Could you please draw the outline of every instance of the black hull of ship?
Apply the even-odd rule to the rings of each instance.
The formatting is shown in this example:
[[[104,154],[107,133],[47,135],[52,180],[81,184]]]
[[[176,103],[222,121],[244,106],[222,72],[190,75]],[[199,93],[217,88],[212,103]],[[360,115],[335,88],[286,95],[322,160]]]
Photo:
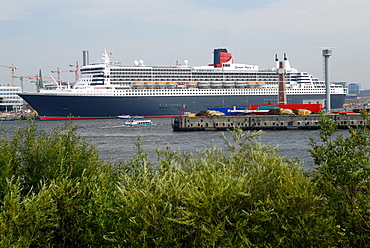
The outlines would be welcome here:
[[[148,117],[164,117],[179,116],[180,112],[179,107],[185,106],[185,112],[189,112],[196,113],[209,108],[243,107],[247,109],[251,104],[265,104],[269,103],[273,104],[277,104],[277,97],[269,95],[227,96],[148,96],[132,97],[110,96],[86,96],[52,95],[32,93],[21,93],[20,96],[37,111],[40,117],[49,117],[49,119],[67,118],[114,118],[118,115],[124,114],[127,115],[138,115]],[[313,101],[309,103],[315,103],[319,100],[325,99],[325,95],[287,95],[287,104],[300,104],[309,101]],[[338,108],[342,108],[344,101],[345,95],[336,94],[331,96],[331,106],[333,109]]]

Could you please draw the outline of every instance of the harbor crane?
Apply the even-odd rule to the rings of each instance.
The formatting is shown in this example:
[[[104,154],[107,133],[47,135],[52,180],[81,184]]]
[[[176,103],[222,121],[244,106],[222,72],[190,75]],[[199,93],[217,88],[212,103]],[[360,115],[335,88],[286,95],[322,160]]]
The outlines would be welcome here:
[[[12,66],[0,65],[2,67],[10,68],[12,72],[12,86],[14,86],[14,77],[15,79],[14,73],[17,68],[18,67],[14,67],[12,64]]]
[[[31,81],[31,83],[47,82],[55,82],[55,79],[52,77],[41,77],[37,75],[36,76],[28,77],[25,78],[29,79],[34,81]]]
[[[62,82],[61,77],[61,73],[64,72],[75,72],[79,70],[67,70],[61,71],[60,68],[56,68],[58,69],[56,70],[51,71],[51,73],[57,73],[58,77],[57,78],[58,85],[59,84]]]
[[[62,82],[60,77],[61,75],[61,73],[66,72],[74,72],[75,74],[75,83],[79,78],[79,70],[80,64],[79,66],[78,61],[76,61],[76,64],[72,64],[68,65],[71,67],[75,67],[75,69],[73,70],[67,70],[61,71],[59,67],[55,70],[51,71],[51,73],[57,73],[58,77],[58,83]]]
[[[75,67],[75,70],[70,70],[70,72],[75,72],[75,81],[76,83],[79,78],[79,70],[80,64],[79,66],[78,61],[76,61],[76,64],[72,65],[74,64],[68,65],[71,67]]]
[[[23,83],[24,81],[22,80],[27,79],[31,79],[32,77],[36,77],[34,76],[14,76],[14,78],[19,78],[21,83],[21,92],[23,92],[24,84]]]

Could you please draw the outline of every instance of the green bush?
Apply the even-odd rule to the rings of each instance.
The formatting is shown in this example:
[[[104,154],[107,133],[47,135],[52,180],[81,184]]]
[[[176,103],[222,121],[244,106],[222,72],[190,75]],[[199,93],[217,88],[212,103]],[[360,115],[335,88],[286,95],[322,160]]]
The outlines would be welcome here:
[[[330,219],[322,219],[322,199],[315,194],[314,188],[300,166],[294,162],[278,156],[274,148],[260,144],[254,140],[255,134],[243,133],[238,130],[233,132],[235,144],[226,142],[227,153],[214,147],[200,151],[196,154],[188,154],[177,151],[159,151],[159,167],[155,171],[144,156],[137,156],[142,159],[134,159],[132,167],[141,168],[140,173],[127,173],[122,176],[123,182],[119,188],[121,194],[119,214],[123,219],[109,238],[113,243],[135,247],[211,247],[280,246],[289,247],[321,245],[330,241],[330,232],[325,231]]]
[[[173,151],[169,148],[157,151],[157,161],[152,161],[143,149],[140,134],[137,141],[138,152],[130,161],[113,164],[103,162],[99,157],[95,146],[83,140],[70,123],[50,131],[40,131],[32,124],[24,128],[19,127],[12,135],[2,134],[0,147],[0,247],[278,247],[338,247],[365,246],[369,241],[368,229],[369,217],[369,146],[367,129],[350,129],[349,135],[331,139],[336,130],[332,122],[323,117],[320,145],[312,140],[312,153],[318,166],[313,175],[305,171],[297,160],[278,156],[276,147],[261,144],[257,137],[262,133],[243,132],[238,128],[224,136],[225,146],[221,148],[212,147],[192,153]]]
[[[39,132],[37,130],[37,126],[32,124],[24,128],[19,126],[10,139],[4,133],[0,140],[0,175],[2,180],[0,187],[5,183],[5,179],[14,176],[20,179],[23,194],[28,194],[31,189],[35,193],[37,193],[43,181],[47,183],[56,178],[79,178],[84,173],[94,173],[99,169],[104,162],[98,158],[98,153],[95,147],[84,140],[76,134],[76,126],[73,126],[68,123],[52,130]]]
[[[351,247],[366,247],[370,242],[370,152],[369,130],[367,125],[355,128],[350,128],[347,136],[337,132],[337,127],[334,121],[323,115],[320,124],[320,136],[321,142],[319,143],[311,138],[311,153],[317,165],[316,171],[314,177],[319,193],[325,197],[325,204],[328,216],[331,216],[335,220],[334,224],[331,228],[336,230],[336,240],[338,246]]]
[[[3,191],[4,198],[2,199],[0,209],[0,247],[47,247],[52,243],[54,235],[53,231],[57,222],[56,207],[51,196],[50,195],[45,186],[41,186],[38,194],[32,194],[25,197],[21,193],[21,184],[13,178],[5,180]]]
[[[76,134],[76,127],[68,123],[50,131],[38,132],[36,126],[31,124],[24,128],[19,127],[10,138],[6,133],[1,137],[0,152],[0,171],[1,175],[0,194],[0,223],[2,227],[1,240],[2,247],[53,246],[60,246],[64,247],[77,246],[99,245],[106,244],[104,237],[109,230],[108,225],[111,220],[109,213],[116,187],[117,175],[110,163],[106,164],[98,158],[98,153],[94,146],[86,142]]]

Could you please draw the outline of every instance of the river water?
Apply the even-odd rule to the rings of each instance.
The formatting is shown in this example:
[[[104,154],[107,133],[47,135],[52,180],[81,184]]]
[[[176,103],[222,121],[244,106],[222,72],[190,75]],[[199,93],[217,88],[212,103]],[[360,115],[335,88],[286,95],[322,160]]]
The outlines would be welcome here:
[[[156,149],[163,149],[169,146],[171,150],[175,150],[179,149],[186,152],[195,152],[214,145],[218,148],[224,148],[224,143],[220,131],[182,132],[173,132],[171,124],[172,118],[153,118],[152,120],[155,125],[142,127],[126,127],[122,126],[124,120],[120,119],[77,120],[72,121],[73,124],[78,126],[77,132],[88,141],[94,143],[97,147],[100,157],[105,160],[120,161],[126,161],[130,159],[137,150],[135,143],[140,132],[143,147],[148,153],[151,160],[156,161]],[[308,150],[310,149],[310,137],[319,140],[319,130],[269,130],[259,137],[261,143],[278,146],[278,155],[295,158],[299,158],[307,169],[311,169],[314,165],[313,160]],[[48,130],[57,127],[67,121],[34,121],[40,130]],[[18,126],[18,121],[8,121],[2,123],[2,128],[12,131]],[[21,121],[21,126],[26,125],[27,121]],[[228,132],[223,132],[227,137],[231,137]]]

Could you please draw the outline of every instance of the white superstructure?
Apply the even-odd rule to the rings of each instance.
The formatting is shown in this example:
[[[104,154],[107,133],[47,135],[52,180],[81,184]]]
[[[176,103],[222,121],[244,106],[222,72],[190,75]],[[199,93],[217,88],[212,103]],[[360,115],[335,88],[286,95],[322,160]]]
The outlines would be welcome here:
[[[100,62],[85,66],[80,71],[80,78],[72,88],[67,90],[55,90],[54,93],[58,93],[84,95],[113,95],[118,96],[135,95],[139,96],[146,95],[176,95],[180,96],[193,95],[245,95],[259,95],[263,94],[268,95],[277,95],[278,89],[278,75],[276,71],[276,67],[265,70],[260,70],[257,65],[234,64],[232,60],[222,63],[222,67],[216,68],[212,65],[195,67],[191,67],[186,62],[184,65],[162,66],[147,66],[142,62],[132,66],[123,66],[117,62],[111,62],[106,51]],[[286,91],[288,95],[297,94],[325,94],[325,84],[306,72],[300,72],[296,69],[290,67],[288,60],[285,60],[285,77]],[[331,84],[331,94],[346,94],[347,89],[341,85]],[[42,93],[52,93],[50,90],[44,91],[41,90]]]

